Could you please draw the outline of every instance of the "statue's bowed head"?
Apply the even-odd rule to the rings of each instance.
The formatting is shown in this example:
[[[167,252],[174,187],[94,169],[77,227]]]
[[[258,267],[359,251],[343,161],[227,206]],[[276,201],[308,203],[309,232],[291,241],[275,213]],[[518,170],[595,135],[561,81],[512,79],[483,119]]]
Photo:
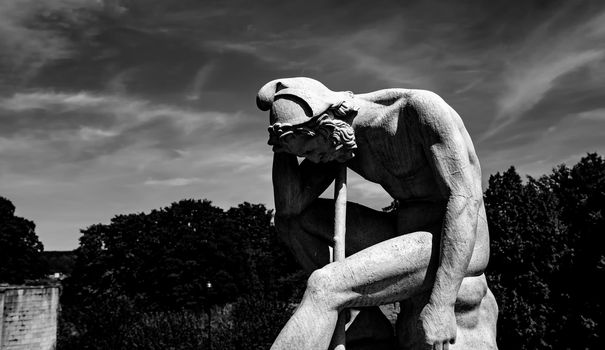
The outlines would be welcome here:
[[[350,92],[333,92],[318,81],[308,78],[287,78],[272,81],[263,86],[257,94],[257,106],[262,110],[270,110],[269,143],[275,152],[286,152],[306,158],[315,163],[333,161],[344,162],[354,157],[354,151],[357,147],[353,129],[349,123],[357,113],[357,109],[352,102],[354,95]]]

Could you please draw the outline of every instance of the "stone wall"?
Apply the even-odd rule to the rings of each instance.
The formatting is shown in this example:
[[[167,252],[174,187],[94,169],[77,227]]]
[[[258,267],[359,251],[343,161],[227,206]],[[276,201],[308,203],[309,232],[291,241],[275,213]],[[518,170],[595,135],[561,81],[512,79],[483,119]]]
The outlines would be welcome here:
[[[4,287],[0,286],[0,350],[55,350],[57,330],[57,320],[60,290],[59,286],[12,286]]]

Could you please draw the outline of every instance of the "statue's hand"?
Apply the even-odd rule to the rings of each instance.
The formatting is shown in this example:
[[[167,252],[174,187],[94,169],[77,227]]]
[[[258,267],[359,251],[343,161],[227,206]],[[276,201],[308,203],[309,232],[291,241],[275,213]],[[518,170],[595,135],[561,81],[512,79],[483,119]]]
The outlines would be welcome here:
[[[453,306],[438,306],[431,303],[428,303],[423,309],[419,317],[419,327],[424,336],[425,345],[426,349],[435,350],[449,350],[449,345],[454,343],[456,339],[457,328],[455,315]]]

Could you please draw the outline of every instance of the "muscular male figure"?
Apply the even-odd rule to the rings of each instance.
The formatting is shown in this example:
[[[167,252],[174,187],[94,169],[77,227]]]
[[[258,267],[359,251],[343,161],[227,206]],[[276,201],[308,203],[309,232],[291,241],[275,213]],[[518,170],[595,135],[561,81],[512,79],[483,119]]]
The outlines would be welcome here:
[[[436,94],[425,90],[387,89],[365,94],[331,91],[318,81],[307,78],[286,78],[270,82],[261,88],[257,96],[259,109],[270,111],[269,143],[274,150],[273,175],[277,230],[304,268],[311,273],[303,300],[274,343],[272,349],[328,349],[339,311],[345,308],[374,306],[399,301],[402,309],[397,324],[399,347],[403,349],[496,349],[495,334],[497,306],[483,275],[489,256],[489,237],[482,194],[480,166],[471,140],[459,115]],[[317,198],[335,178],[338,167],[342,163],[369,181],[380,184],[399,204],[396,211],[387,214],[349,201],[347,206],[346,235],[347,258],[341,262],[328,263],[333,231],[333,200]],[[297,157],[306,158],[299,164]]]

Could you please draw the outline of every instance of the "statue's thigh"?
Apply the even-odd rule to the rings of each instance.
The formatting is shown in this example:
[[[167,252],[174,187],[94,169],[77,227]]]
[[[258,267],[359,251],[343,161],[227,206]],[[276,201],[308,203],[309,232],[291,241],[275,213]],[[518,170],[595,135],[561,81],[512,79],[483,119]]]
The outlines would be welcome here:
[[[463,281],[457,297],[455,310],[457,326],[457,336],[456,343],[450,346],[450,350],[487,350],[497,349],[496,340],[496,325],[498,309],[495,299],[488,287],[484,275],[474,277],[467,277]],[[401,309],[396,326],[396,331],[400,350],[423,350],[423,337],[417,326],[418,317],[429,297],[429,292],[400,302]]]

